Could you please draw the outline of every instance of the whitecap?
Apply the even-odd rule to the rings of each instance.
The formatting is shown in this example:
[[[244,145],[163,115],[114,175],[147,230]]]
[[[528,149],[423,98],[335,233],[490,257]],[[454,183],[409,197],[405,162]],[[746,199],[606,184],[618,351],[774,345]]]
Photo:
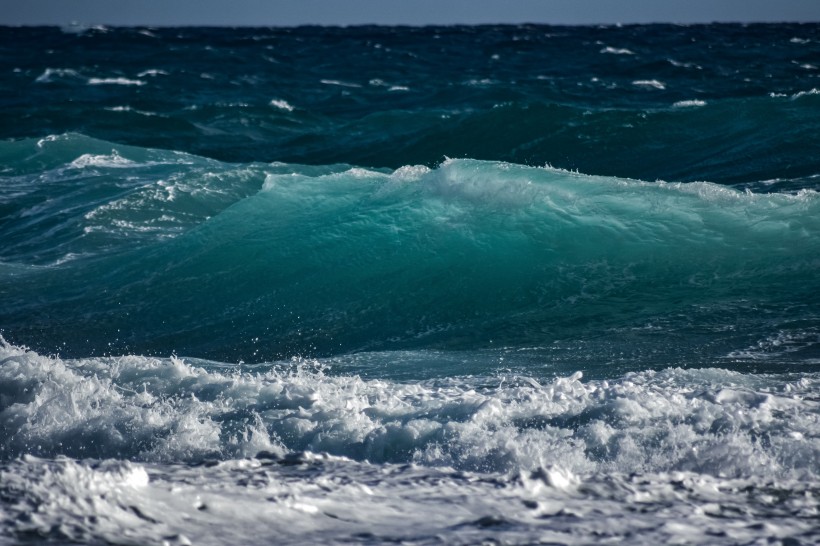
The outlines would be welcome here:
[[[79,78],[80,76],[78,72],[72,69],[52,68],[46,68],[45,71],[36,78],[34,82],[41,83],[50,83],[59,78]]]
[[[84,154],[72,161],[68,166],[69,168],[80,169],[88,167],[125,168],[132,167],[136,164],[132,161],[119,155],[118,151],[113,149],[111,155],[106,155]]]
[[[600,53],[606,54],[625,55],[635,55],[634,51],[624,48],[615,48],[607,46],[607,47],[600,49]]]
[[[103,25],[92,25],[75,21],[68,24],[60,26],[61,31],[66,34],[82,34],[89,31],[96,31],[102,33],[107,33],[110,29]]]
[[[68,137],[68,135],[63,134],[61,135],[49,135],[43,138],[38,140],[37,145],[38,148],[43,148],[47,143],[60,141],[61,140],[66,140]]]
[[[104,110],[114,112],[133,112],[133,113],[145,116],[156,116],[160,115],[154,112],[144,111],[135,109],[130,106],[123,106],[105,107]]]
[[[322,79],[321,78],[320,83],[327,85],[331,85],[344,87],[355,88],[361,88],[361,85],[354,83],[347,82],[338,80]]]
[[[664,83],[654,79],[650,80],[636,80],[632,82],[632,85],[639,87],[648,88],[652,88],[662,90],[667,88]]]
[[[466,81],[465,84],[471,86],[482,86],[491,85],[497,82],[493,80],[488,78],[481,79],[471,79]]]
[[[156,69],[150,69],[139,73],[137,76],[140,77],[151,76],[168,75],[168,72],[162,70]]]
[[[294,109],[294,107],[286,101],[281,99],[272,99],[269,104],[272,106],[285,111],[292,112]]]
[[[408,91],[409,87],[401,85],[392,85],[388,83],[381,79],[376,78],[372,79],[368,82],[371,86],[378,87],[387,87],[389,91]]]
[[[797,93],[792,95],[791,99],[796,99],[807,96],[820,94],[820,89],[814,88],[811,89],[807,91],[801,91]]]
[[[699,107],[707,105],[706,101],[695,99],[693,100],[688,100],[678,101],[673,104],[673,107],[679,108],[694,107]]]
[[[679,62],[673,59],[666,59],[669,63],[676,67],[685,68],[692,68],[700,70],[702,67],[694,63]]]
[[[110,78],[93,78],[88,79],[88,85],[114,85],[137,86],[141,86],[146,84],[145,81],[126,78],[122,77]]]

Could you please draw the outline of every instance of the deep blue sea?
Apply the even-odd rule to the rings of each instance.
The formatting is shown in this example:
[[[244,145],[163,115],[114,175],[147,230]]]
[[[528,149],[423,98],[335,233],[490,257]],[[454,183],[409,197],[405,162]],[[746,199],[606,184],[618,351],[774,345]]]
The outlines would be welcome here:
[[[214,28],[0,28],[0,545],[23,544],[465,544],[812,545],[820,536],[820,24],[723,25]]]

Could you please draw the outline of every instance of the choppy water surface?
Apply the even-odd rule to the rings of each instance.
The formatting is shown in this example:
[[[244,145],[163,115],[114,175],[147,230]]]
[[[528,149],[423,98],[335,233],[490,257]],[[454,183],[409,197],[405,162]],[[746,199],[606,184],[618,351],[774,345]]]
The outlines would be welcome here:
[[[594,542],[809,545],[820,541],[820,140],[820,25],[623,26],[232,29],[0,28],[0,470],[0,543],[224,544],[228,543],[589,544]]]

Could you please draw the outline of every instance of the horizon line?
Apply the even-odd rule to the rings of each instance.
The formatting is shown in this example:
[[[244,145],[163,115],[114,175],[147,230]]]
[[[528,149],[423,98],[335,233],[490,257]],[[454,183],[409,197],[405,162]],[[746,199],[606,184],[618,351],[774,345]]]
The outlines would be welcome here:
[[[379,27],[388,28],[428,28],[500,26],[538,26],[561,27],[593,27],[598,28],[636,26],[664,25],[685,27],[719,25],[737,25],[741,26],[758,25],[820,25],[820,19],[813,21],[783,20],[779,21],[761,20],[720,20],[689,22],[659,21],[645,22],[583,23],[559,23],[524,21],[520,22],[440,23],[411,24],[407,23],[343,23],[335,24],[313,23],[275,24],[214,24],[181,23],[177,24],[157,23],[118,24],[114,23],[95,23],[74,21],[66,23],[0,23],[0,28],[75,28],[79,30],[145,28],[152,29],[179,28],[268,29],[282,29],[312,27],[331,28]]]

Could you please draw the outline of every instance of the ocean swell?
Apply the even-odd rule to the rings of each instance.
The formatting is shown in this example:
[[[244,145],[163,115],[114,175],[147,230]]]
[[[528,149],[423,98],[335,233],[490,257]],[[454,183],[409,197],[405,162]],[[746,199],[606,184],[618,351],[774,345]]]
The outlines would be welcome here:
[[[92,141],[98,153],[69,154],[41,175],[18,174],[19,184],[7,186],[6,205],[19,220],[0,226],[10,244],[4,249],[0,323],[9,339],[43,350],[79,355],[133,352],[144,355],[170,346],[183,354],[232,361],[263,361],[295,355],[323,355],[400,348],[476,348],[496,346],[542,346],[568,337],[579,339],[614,329],[667,325],[667,334],[688,327],[687,315],[707,326],[707,338],[723,328],[717,355],[739,350],[787,323],[793,306],[817,303],[817,269],[820,256],[820,199],[814,190],[759,195],[705,182],[687,183],[644,182],[477,160],[447,160],[437,167],[408,166],[391,172],[338,165],[226,164],[174,152],[133,149]],[[44,143],[59,150],[80,137],[68,136]],[[801,332],[816,329],[816,318],[808,308]]]

